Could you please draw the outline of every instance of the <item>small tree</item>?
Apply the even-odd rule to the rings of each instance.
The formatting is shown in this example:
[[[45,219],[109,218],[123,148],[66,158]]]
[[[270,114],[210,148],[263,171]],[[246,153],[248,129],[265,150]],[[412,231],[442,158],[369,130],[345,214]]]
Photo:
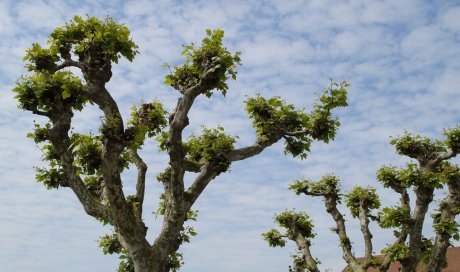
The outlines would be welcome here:
[[[164,82],[178,91],[181,96],[174,110],[169,115],[158,100],[132,107],[131,118],[125,123],[115,100],[105,86],[112,76],[111,68],[122,56],[131,61],[138,53],[136,44],[132,41],[127,27],[116,23],[110,18],[100,20],[94,17],[83,18],[76,16],[71,22],[52,31],[47,49],[35,43],[26,53],[27,67],[32,74],[19,79],[14,89],[20,108],[49,119],[45,125],[35,124],[35,132],[28,134],[37,144],[41,144],[44,154],[43,159],[50,163],[48,168],[37,168],[36,178],[48,188],[68,187],[74,192],[87,214],[114,228],[114,234],[105,236],[99,242],[105,254],[121,253],[120,271],[154,272],[176,270],[181,266],[181,255],[177,251],[183,242],[187,242],[197,233],[191,228],[185,226],[186,220],[195,220],[196,214],[191,208],[211,180],[229,169],[231,163],[253,157],[280,140],[285,140],[285,152],[305,160],[313,140],[328,142],[334,138],[340,122],[330,113],[334,108],[346,106],[346,82],[330,84],[310,113],[295,108],[278,97],[266,99],[259,95],[246,100],[246,108],[256,130],[257,140],[250,146],[235,148],[236,137],[225,134],[223,127],[203,128],[201,136],[191,135],[187,140],[183,140],[183,132],[189,123],[188,112],[200,94],[209,98],[218,91],[225,95],[228,89],[227,79],[236,79],[236,68],[240,63],[239,53],[232,54],[222,44],[223,30],[208,30],[200,46],[190,45],[184,47],[185,62],[181,65],[174,66]],[[147,167],[138,152],[149,137],[156,137],[160,144],[160,149],[169,154],[169,166],[157,176],[164,189],[158,211],[163,220],[162,230],[153,242],[146,241],[147,229],[142,218]],[[96,104],[103,114],[99,131],[83,135],[70,129],[75,111],[82,111],[87,103]],[[121,173],[132,164],[137,168],[136,194],[126,196],[123,190]],[[184,184],[184,176],[186,172],[198,173],[191,186],[187,189]],[[82,72],[83,78],[74,75],[68,68],[77,68]]]
[[[320,181],[297,180],[289,188],[298,195],[323,196],[326,210],[337,224],[332,230],[339,235],[339,243],[349,270],[355,272],[367,271],[368,267],[374,267],[383,272],[388,270],[391,262],[398,261],[402,264],[401,272],[414,272],[419,263],[425,263],[424,272],[439,272],[447,265],[446,252],[452,239],[459,240],[459,226],[455,219],[460,212],[460,169],[448,161],[460,152],[460,127],[445,131],[446,141],[440,141],[407,133],[391,141],[398,154],[407,156],[417,161],[409,163],[403,168],[385,166],[378,170],[377,179],[386,188],[390,188],[401,196],[399,205],[383,208],[376,213],[372,212],[380,208],[381,204],[375,188],[356,187],[346,194],[340,194],[339,179],[332,175],[324,176]],[[294,258],[294,271],[318,271],[318,261],[313,258],[310,252],[311,239],[314,237],[313,224],[307,214],[293,211],[288,211],[276,216],[275,221],[288,232],[282,233],[275,229],[263,234],[270,246],[285,246],[285,238],[295,241],[300,251]],[[365,244],[364,258],[355,258],[352,245],[346,231],[344,217],[337,207],[343,200],[350,211],[352,218],[358,218]],[[377,257],[373,255],[372,235],[368,225],[374,220],[382,229],[394,228],[395,241],[382,250],[383,256]],[[429,206],[432,203],[436,189],[447,189],[446,195],[432,214],[435,237],[429,240],[422,236],[422,229]],[[415,207],[411,207],[409,190],[412,189],[415,197]]]

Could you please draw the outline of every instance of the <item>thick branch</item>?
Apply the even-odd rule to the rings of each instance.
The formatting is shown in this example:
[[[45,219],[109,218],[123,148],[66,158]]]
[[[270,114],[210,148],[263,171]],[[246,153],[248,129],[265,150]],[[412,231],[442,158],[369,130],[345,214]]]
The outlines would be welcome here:
[[[304,259],[304,261],[307,265],[308,272],[309,271],[314,272],[318,272],[320,271],[318,267],[317,268],[317,263],[315,259],[312,256],[310,250],[310,242],[303,236],[297,231],[295,237],[293,237],[293,239],[296,243],[298,247],[301,252]]]
[[[208,163],[207,164],[203,166],[201,171],[192,184],[188,189],[186,192],[186,197],[187,201],[186,208],[187,211],[191,208],[197,199],[199,197],[211,180],[215,178],[219,173],[212,164]]]
[[[96,200],[95,196],[88,190],[79,175],[77,175],[76,169],[73,165],[74,159],[70,149],[70,139],[68,135],[72,113],[68,111],[56,115],[52,120],[53,124],[53,128],[48,133],[49,140],[53,143],[55,150],[59,157],[65,174],[68,180],[64,182],[72,189],[83,206],[86,213],[94,217],[102,219],[109,222],[113,222],[106,208]]]
[[[448,183],[449,192],[448,194],[441,203],[439,207],[440,213],[440,223],[455,223],[455,217],[459,214],[460,208],[460,180],[452,181]],[[437,231],[433,250],[427,265],[426,270],[428,272],[441,272],[443,268],[447,266],[446,253],[448,248],[450,244],[450,240],[453,235],[447,232],[443,232]]]
[[[213,69],[207,70],[197,84],[182,92],[183,96],[179,100],[175,109],[170,118],[170,128],[167,143],[167,148],[170,159],[171,173],[170,179],[164,183],[166,202],[165,212],[162,230],[160,234],[154,243],[153,250],[159,252],[161,258],[168,258],[169,254],[177,250],[182,241],[180,239],[179,234],[185,220],[187,212],[196,199],[190,200],[192,197],[185,203],[184,180],[185,171],[189,171],[196,172],[200,171],[201,166],[185,161],[185,154],[182,143],[182,133],[184,128],[189,124],[188,113],[197,97],[206,90],[206,80],[212,75]],[[195,186],[201,189],[195,189],[194,195],[198,196],[210,180],[215,177],[214,171],[203,170],[199,176],[201,181],[195,182]],[[204,173],[205,178],[201,177]]]
[[[253,145],[237,149],[235,149],[225,154],[226,159],[231,162],[236,161],[243,160],[254,156],[259,154],[260,153],[267,147],[273,144],[278,141],[280,138],[279,136],[277,139],[269,141],[263,141],[259,140],[254,144]]]
[[[102,163],[101,168],[105,185],[107,200],[113,216],[113,223],[129,247],[128,252],[147,251],[150,246],[145,238],[146,234],[146,228],[142,221],[136,217],[132,204],[128,203],[124,195],[122,183],[120,175],[119,162],[120,155],[125,147],[123,121],[116,102],[105,87],[105,81],[107,74],[111,74],[110,65],[106,66],[99,73],[94,73],[95,68],[90,66],[91,64],[86,63],[82,70],[88,82],[87,86],[83,91],[89,99],[95,102],[104,113],[105,121],[105,125],[110,132],[108,135],[104,135],[103,142],[102,157],[101,155]]]
[[[360,223],[361,231],[363,235],[365,244],[365,260],[363,264],[362,265],[363,269],[367,271],[367,269],[371,263],[372,259],[372,247],[373,249],[372,241],[372,237],[373,237],[369,229],[369,216],[365,208],[364,208],[362,203],[361,202],[359,209],[359,219]]]
[[[58,70],[60,70],[64,68],[71,67],[75,67],[82,68],[83,66],[84,65],[80,62],[72,60],[70,59],[71,58],[67,59],[63,62],[60,64],[56,65],[55,69]]]
[[[396,240],[393,244],[393,246],[399,244],[401,244],[405,242],[408,236],[409,232],[409,222],[405,221],[406,222],[402,222],[401,228]],[[410,199],[406,189],[403,189],[400,191],[401,195],[400,202],[401,208],[406,209],[410,212]],[[380,271],[387,271],[390,265],[393,260],[391,259],[390,255],[386,255],[388,256],[385,256],[384,260],[380,266]]]
[[[420,259],[421,252],[422,232],[423,225],[426,214],[427,213],[429,204],[432,202],[434,189],[430,188],[418,188],[415,190],[416,196],[416,202],[414,210],[412,217],[412,223],[410,227],[409,234],[409,244],[410,252],[409,257],[405,260],[401,260],[402,267],[401,272],[410,272],[414,271]]]
[[[426,162],[421,163],[421,165],[427,169],[431,169],[432,167],[437,165],[441,162],[452,158],[456,156],[458,154],[451,150],[450,151],[443,153],[439,155],[434,159]]]
[[[185,170],[189,172],[200,173],[201,169],[201,167],[205,165],[204,163],[198,163],[193,161],[187,160],[183,162],[185,163],[184,164]]]
[[[137,210],[136,209],[137,214],[136,215],[140,221],[142,218],[142,214],[143,204],[145,192],[145,185],[147,166],[145,163],[134,148],[132,148],[128,150],[130,154],[132,159],[136,166],[138,173],[137,177],[136,190],[136,199],[138,203],[139,206]]]
[[[351,243],[348,236],[346,232],[345,221],[343,216],[337,208],[337,196],[332,196],[330,195],[325,197],[325,203],[327,212],[332,215],[333,218],[336,223],[336,231],[339,236],[340,241],[340,245],[342,249],[343,253],[343,258],[347,263],[349,267],[355,272],[363,272],[365,271],[356,260],[352,252],[352,248]]]

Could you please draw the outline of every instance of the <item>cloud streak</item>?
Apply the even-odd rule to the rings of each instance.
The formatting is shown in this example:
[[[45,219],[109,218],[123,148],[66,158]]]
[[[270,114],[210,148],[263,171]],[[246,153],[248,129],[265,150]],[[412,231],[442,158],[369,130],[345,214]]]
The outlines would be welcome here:
[[[33,117],[17,110],[11,89],[19,75],[25,73],[21,60],[25,49],[35,42],[45,43],[48,33],[75,15],[113,16],[116,20],[127,24],[142,54],[132,63],[124,61],[114,67],[112,81],[107,85],[119,103],[123,115],[127,117],[131,106],[143,100],[159,99],[171,111],[179,97],[176,92],[162,84],[167,69],[160,68],[162,63],[179,64],[182,43],[199,42],[206,28],[222,28],[226,33],[225,42],[230,51],[241,51],[243,64],[237,81],[231,83],[227,97],[200,98],[191,112],[191,124],[187,131],[198,131],[200,124],[223,125],[228,133],[239,136],[239,146],[250,144],[254,139],[254,131],[244,111],[244,98],[259,92],[265,96],[279,95],[299,107],[311,108],[315,97],[328,83],[328,77],[352,82],[349,107],[338,111],[342,125],[335,141],[328,145],[317,143],[305,162],[283,156],[281,143],[246,162],[233,164],[230,173],[223,174],[210,184],[194,208],[200,210],[198,221],[194,225],[199,235],[183,248],[185,263],[182,271],[286,271],[290,262],[289,251],[295,250],[291,244],[286,249],[270,249],[259,235],[273,226],[273,214],[295,207],[308,212],[314,220],[318,233],[312,253],[323,262],[322,269],[329,268],[338,272],[345,266],[335,238],[328,229],[333,223],[324,210],[320,200],[297,197],[286,188],[296,178],[318,178],[327,173],[333,172],[340,176],[345,190],[357,185],[375,185],[375,171],[383,164],[402,165],[406,160],[395,155],[392,147],[388,144],[389,137],[408,131],[439,137],[443,128],[459,125],[460,80],[460,6],[454,1],[366,1],[351,0],[339,3],[335,1],[161,1],[109,1],[98,3],[83,1],[78,5],[69,1],[3,1],[0,5],[0,90],[0,214],[0,261],[3,269],[10,271],[115,271],[116,257],[103,256],[94,241],[109,230],[85,215],[69,190],[48,191],[34,181],[32,165],[40,165],[40,151],[24,135],[31,130]],[[153,177],[166,166],[164,154],[158,154],[154,143],[150,142],[142,154],[149,165],[145,216],[152,240],[160,225],[151,213],[156,210],[160,187]],[[75,129],[85,131],[97,129],[100,112],[96,107],[76,115]],[[351,220],[349,230],[355,240],[356,254],[362,253],[357,224]],[[383,232],[376,236],[379,250],[391,237],[391,233]],[[134,190],[133,172],[127,172],[124,184],[127,190]],[[394,196],[385,193],[383,204],[392,204]]]

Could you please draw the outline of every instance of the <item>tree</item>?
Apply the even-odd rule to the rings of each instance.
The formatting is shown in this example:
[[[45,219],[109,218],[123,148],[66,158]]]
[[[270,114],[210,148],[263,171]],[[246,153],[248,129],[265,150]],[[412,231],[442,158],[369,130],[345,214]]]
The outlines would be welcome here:
[[[446,252],[452,240],[460,240],[459,225],[455,219],[460,212],[460,168],[448,161],[460,152],[460,127],[445,130],[446,141],[441,141],[415,135],[405,132],[402,136],[392,139],[391,144],[395,146],[398,154],[407,156],[413,160],[404,167],[384,166],[377,171],[377,180],[386,188],[390,188],[400,196],[399,205],[381,208],[377,213],[373,212],[380,208],[381,204],[376,189],[371,187],[355,187],[349,192],[343,195],[340,191],[339,178],[328,174],[318,181],[296,180],[289,188],[298,195],[323,196],[326,210],[334,219],[336,226],[332,229],[339,237],[339,243],[349,270],[355,272],[367,271],[369,267],[379,268],[380,272],[387,271],[391,262],[398,261],[402,264],[401,272],[413,272],[419,263],[425,263],[423,271],[439,272],[447,265]],[[285,229],[286,233],[273,229],[262,235],[272,247],[285,245],[286,238],[295,242],[300,252],[294,258],[294,271],[318,271],[318,261],[312,257],[310,250],[311,242],[315,235],[312,221],[305,212],[286,211],[274,217],[279,226]],[[337,207],[343,200],[349,209],[352,217],[358,219],[365,244],[365,258],[356,258],[353,253],[352,244],[347,234],[344,217]],[[375,222],[383,229],[394,228],[395,241],[382,250],[383,256],[379,257],[373,255],[372,235],[369,226],[370,222]],[[441,189],[447,192],[432,216],[435,239],[428,239],[422,236],[422,230],[429,207],[435,195],[435,191]],[[410,196],[411,188],[415,197],[415,207],[411,207]]]
[[[171,73],[166,75],[165,83],[179,92],[180,97],[174,110],[168,115],[161,103],[154,101],[134,106],[129,120],[125,123],[116,102],[105,85],[112,77],[111,66],[123,57],[131,61],[139,53],[127,27],[116,23],[110,17],[102,20],[94,17],[83,18],[76,16],[72,21],[52,32],[48,41],[48,48],[33,44],[26,54],[27,67],[33,74],[19,78],[14,90],[20,108],[45,118],[48,122],[43,125],[35,124],[35,130],[28,135],[41,145],[44,153],[43,159],[50,163],[48,168],[37,168],[36,179],[48,188],[68,187],[74,192],[87,214],[114,228],[113,234],[102,237],[100,244],[106,254],[121,254],[120,271],[154,272],[176,270],[183,264],[178,250],[181,244],[190,240],[196,233],[193,228],[186,226],[186,221],[195,220],[196,214],[191,208],[211,180],[227,170],[233,162],[253,157],[280,140],[284,140],[286,153],[305,159],[313,141],[328,142],[334,138],[340,122],[331,115],[334,108],[346,106],[346,82],[338,83],[332,82],[319,99],[310,113],[296,109],[278,96],[266,99],[259,95],[246,100],[246,110],[253,121],[257,136],[255,143],[247,147],[235,148],[236,137],[225,134],[223,127],[203,128],[201,136],[193,135],[184,140],[183,133],[189,122],[188,113],[196,98],[203,95],[209,98],[217,92],[225,96],[228,89],[227,80],[237,78],[236,68],[240,63],[239,53],[232,54],[222,45],[223,31],[218,29],[213,31],[208,30],[200,46],[192,44],[184,47],[182,54],[185,58],[184,64],[170,67]],[[163,218],[162,230],[153,242],[146,241],[147,228],[142,220],[147,166],[138,153],[147,138],[155,137],[159,142],[160,149],[169,155],[169,166],[157,176],[164,189],[157,214]],[[72,119],[75,111],[82,111],[88,103],[97,105],[103,113],[99,130],[85,135],[71,130]],[[132,164],[137,168],[136,194],[126,196],[123,190],[121,173]],[[184,176],[186,172],[199,173],[189,188],[184,187]],[[73,74],[69,68],[81,70],[83,78]]]

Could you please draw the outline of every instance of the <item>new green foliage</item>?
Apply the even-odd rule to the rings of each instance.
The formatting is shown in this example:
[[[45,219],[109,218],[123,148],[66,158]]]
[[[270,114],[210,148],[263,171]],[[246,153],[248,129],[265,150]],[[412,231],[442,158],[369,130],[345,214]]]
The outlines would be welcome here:
[[[83,18],[79,16],[75,16],[71,21],[64,26],[55,29],[50,35],[51,39],[47,42],[51,45],[49,50],[52,56],[58,55],[63,59],[70,57],[70,51],[81,58],[86,55],[102,55],[104,58],[117,63],[122,55],[131,62],[138,53],[137,46],[130,37],[130,31],[126,26],[116,23],[110,16],[102,20],[95,17],[91,17]],[[25,57],[28,58],[29,54]]]
[[[183,144],[185,150],[187,154],[187,158],[192,161],[201,163],[206,162],[212,159],[216,159],[219,154],[224,154],[234,149],[234,143],[236,142],[236,138],[228,135],[224,133],[224,128],[220,126],[216,127],[218,128],[209,129],[205,127],[202,127],[202,132],[200,136],[197,136],[193,134],[189,137],[188,141]]]
[[[196,46],[192,44],[185,46],[181,54],[185,57],[185,63],[182,65],[174,66],[171,74],[167,75],[165,79],[165,84],[169,85],[182,92],[191,87],[200,83],[205,86],[204,94],[209,98],[213,93],[213,89],[220,90],[225,97],[228,87],[226,82],[229,78],[236,79],[236,68],[240,63],[240,53],[231,54],[222,44],[222,40],[224,35],[223,31],[219,29],[213,30],[206,30],[207,37],[204,38],[200,46]]]
[[[427,137],[423,137],[419,135],[415,135],[405,132],[403,135],[392,139],[390,143],[395,146],[397,154],[404,155],[416,159],[433,159],[442,152],[446,152],[446,145],[441,141],[432,139]]]
[[[255,144],[236,149],[237,137],[226,134],[223,127],[209,128],[203,127],[200,134],[190,134],[189,139],[183,140],[184,130],[190,122],[188,114],[195,100],[201,95],[209,97],[217,90],[226,96],[229,78],[235,80],[240,59],[240,53],[232,53],[222,44],[224,32],[220,30],[206,30],[206,36],[199,45],[185,45],[182,54],[185,58],[184,64],[173,66],[164,83],[180,91],[180,97],[174,110],[168,113],[159,101],[145,102],[131,108],[131,117],[125,122],[117,103],[105,84],[112,78],[112,65],[123,57],[130,61],[139,53],[137,45],[132,40],[128,28],[109,17],[103,18],[75,16],[70,22],[52,31],[46,47],[35,43],[27,50],[24,59],[31,75],[20,77],[14,89],[19,108],[48,119],[44,125],[35,124],[33,132],[27,134],[43,151],[42,159],[49,163],[48,167],[36,168],[36,179],[50,189],[64,187],[71,189],[87,214],[113,227],[114,233],[100,238],[100,246],[105,254],[119,254],[119,272],[147,271],[152,272],[177,271],[183,263],[182,254],[178,252],[181,244],[189,242],[197,233],[193,227],[185,225],[187,221],[196,220],[197,214],[191,207],[209,183],[220,174],[228,170],[232,162],[254,157],[281,139],[285,138],[285,152],[304,159],[309,151],[311,143],[316,140],[328,142],[334,138],[340,122],[330,113],[334,108],[346,106],[348,82],[331,83],[308,114],[278,97],[266,99],[259,95],[246,101],[246,108],[257,132]],[[152,136],[157,138],[161,151],[168,152],[167,167],[156,177],[163,188],[155,216],[163,219],[162,228],[155,240],[147,241],[147,229],[142,216],[146,187],[151,185],[147,180],[147,165],[138,152]],[[291,237],[298,232],[308,238],[314,237],[313,225],[307,214],[287,211],[275,217],[279,225],[287,229]],[[99,129],[85,134],[74,131],[72,123],[75,111],[82,111],[87,103],[95,104],[102,113]],[[284,245],[284,241],[276,230],[265,236],[275,245]],[[189,187],[185,186],[184,177],[187,171],[198,174]],[[120,175],[131,166],[137,168],[136,178]],[[130,183],[135,183],[135,192],[128,194],[122,188]],[[295,261],[297,267],[307,267],[304,261]],[[74,69],[81,72],[82,77],[73,74]],[[311,261],[308,267],[314,267],[316,263]]]
[[[340,198],[339,194],[340,190],[339,185],[339,180],[336,176],[332,175],[326,175],[316,182],[305,179],[301,180],[297,180],[289,186],[289,189],[294,191],[298,195],[308,193],[308,194],[325,195],[335,195]]]
[[[410,212],[408,208],[398,207],[399,206],[395,206],[391,207],[385,207],[381,209],[378,213],[379,222],[378,220],[378,222],[380,227],[385,228],[397,228],[401,226],[402,224],[406,224],[411,221],[410,220]]]
[[[128,122],[128,125],[132,125],[128,129],[129,132],[127,136],[132,138],[134,146],[138,149],[144,142],[146,137],[150,138],[160,133],[161,133],[162,129],[167,126],[167,121],[165,117],[167,113],[164,109],[162,104],[155,100],[150,103],[144,103],[138,106],[132,107],[131,112],[131,118]],[[133,135],[129,135],[130,132]]]
[[[424,262],[423,271],[440,272],[446,263],[446,251],[452,240],[460,240],[459,227],[456,217],[460,212],[460,169],[448,160],[458,155],[458,127],[445,130],[446,140],[438,140],[411,134],[406,132],[402,136],[394,138],[390,141],[395,147],[397,153],[413,159],[403,167],[383,166],[377,172],[376,178],[385,188],[389,188],[399,194],[399,204],[383,208],[374,213],[382,205],[376,188],[356,186],[347,193],[343,195],[340,191],[338,178],[332,175],[327,175],[315,182],[305,179],[295,181],[289,188],[299,195],[320,196],[324,197],[325,208],[337,224],[332,230],[338,234],[340,246],[349,271],[360,272],[366,271],[370,267],[375,267],[382,271],[387,271],[391,262],[400,261],[404,272],[414,272],[419,262]],[[352,243],[347,233],[344,216],[337,207],[340,201],[344,195],[345,204],[349,209],[352,217],[359,219],[360,228],[363,235],[365,246],[365,253],[364,258],[355,258],[353,251]],[[383,229],[392,228],[396,239],[393,244],[388,244],[381,252],[382,258],[376,259],[372,242],[373,237],[369,225],[374,221]],[[448,189],[446,194],[432,215],[435,238],[425,238],[422,234],[426,215],[429,210],[429,205],[433,202],[436,189]],[[264,238],[268,241],[270,246],[277,246],[280,238],[292,236],[288,234],[284,235],[273,230],[264,234]],[[303,260],[312,259],[310,250],[303,250]],[[310,245],[310,238],[308,234],[296,233],[307,240],[306,244]],[[297,271],[318,271],[307,267],[300,267]],[[415,201],[411,201],[410,197],[415,197]]]
[[[346,82],[337,83],[331,81],[330,85],[319,98],[319,103],[315,104],[312,111],[307,113],[303,110],[297,110],[292,104],[288,104],[279,97],[274,97],[267,99],[259,95],[254,98],[249,98],[245,101],[246,105],[246,110],[253,121],[253,125],[256,129],[257,136],[263,141],[271,141],[278,138],[281,134],[285,141],[285,153],[289,153],[293,156],[305,159],[310,151],[310,147],[313,140],[319,140],[327,143],[335,137],[337,129],[340,123],[337,119],[332,117],[332,109],[347,106],[346,100],[347,96],[346,88],[350,85]]]
[[[359,217],[360,209],[362,209],[367,216],[371,210],[378,209],[380,206],[380,201],[375,188],[371,188],[369,187],[365,188],[358,186],[352,189],[349,193],[345,194],[345,205],[350,209],[352,217]]]
[[[81,80],[68,71],[59,71],[54,73],[45,72],[41,73],[36,73],[29,76],[22,76],[17,82],[16,86],[13,90],[16,94],[15,98],[18,100],[20,108],[31,111],[42,111],[45,113],[51,113],[57,110],[57,107],[63,107],[81,111],[84,105],[88,100],[82,91],[83,86]]]
[[[284,247],[286,243],[286,242],[280,232],[276,229],[271,229],[271,230],[267,232],[262,234],[263,238],[268,242],[269,246],[274,247],[278,247],[276,246],[283,247]]]

